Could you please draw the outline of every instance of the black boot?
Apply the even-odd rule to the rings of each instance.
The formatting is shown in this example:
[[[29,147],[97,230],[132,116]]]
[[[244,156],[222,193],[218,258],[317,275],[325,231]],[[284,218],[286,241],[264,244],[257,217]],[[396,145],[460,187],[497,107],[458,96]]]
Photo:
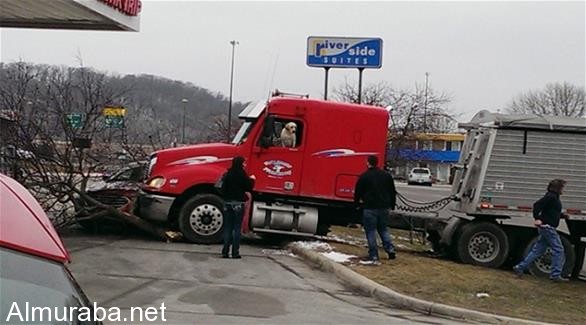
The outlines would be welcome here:
[[[229,253],[229,246],[224,246],[222,250],[222,258],[229,258],[228,251]]]

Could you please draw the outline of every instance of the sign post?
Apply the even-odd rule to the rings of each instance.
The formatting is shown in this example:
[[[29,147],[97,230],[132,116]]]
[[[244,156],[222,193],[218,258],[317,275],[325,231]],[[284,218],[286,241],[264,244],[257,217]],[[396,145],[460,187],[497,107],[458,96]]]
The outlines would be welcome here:
[[[361,102],[362,73],[365,68],[374,68],[379,69],[382,65],[382,38],[376,38],[333,37],[322,37],[310,36],[307,40],[307,57],[306,62],[309,67],[323,67],[325,70],[325,82],[324,99],[327,101],[329,68],[357,68],[359,71],[359,79],[358,100],[360,104]]]

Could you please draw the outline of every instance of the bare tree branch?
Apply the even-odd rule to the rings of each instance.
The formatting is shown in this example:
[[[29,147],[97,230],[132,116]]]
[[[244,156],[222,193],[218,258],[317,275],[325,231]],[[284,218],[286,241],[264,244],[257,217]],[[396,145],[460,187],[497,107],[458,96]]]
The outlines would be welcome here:
[[[520,114],[534,114],[544,116],[550,115],[555,116],[586,117],[585,100],[585,92],[584,87],[580,87],[566,82],[561,83],[551,83],[546,85],[543,90],[529,91],[519,95],[513,99],[507,108],[508,112]]]

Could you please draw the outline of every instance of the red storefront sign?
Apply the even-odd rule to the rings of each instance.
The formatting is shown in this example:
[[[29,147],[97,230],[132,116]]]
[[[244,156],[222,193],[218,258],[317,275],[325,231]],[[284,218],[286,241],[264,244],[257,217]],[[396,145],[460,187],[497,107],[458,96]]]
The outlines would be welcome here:
[[[114,8],[123,13],[130,16],[137,16],[141,9],[142,4],[140,0],[97,0],[109,6]]]

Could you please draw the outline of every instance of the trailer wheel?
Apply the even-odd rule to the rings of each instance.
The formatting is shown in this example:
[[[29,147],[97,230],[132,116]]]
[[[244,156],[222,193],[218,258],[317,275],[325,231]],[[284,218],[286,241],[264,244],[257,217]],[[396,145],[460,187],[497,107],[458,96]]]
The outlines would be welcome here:
[[[548,247],[545,253],[539,258],[532,263],[529,267],[529,271],[532,275],[540,277],[549,277],[551,270],[551,249]],[[573,270],[575,264],[576,258],[575,252],[573,246],[569,240],[563,236],[560,236],[562,244],[564,248],[565,256],[566,261],[563,267],[562,274],[564,276],[570,276]],[[538,237],[534,237],[529,243],[525,249],[523,257],[527,255],[536,241]]]
[[[213,244],[222,242],[224,224],[223,207],[223,202],[221,198],[213,194],[199,194],[186,201],[180,211],[179,218],[179,228],[188,242],[204,244]]]
[[[487,267],[498,268],[506,261],[509,251],[509,243],[507,235],[498,225],[488,222],[473,222],[464,226],[458,240],[457,247],[458,255],[461,261],[468,264],[478,265]]]

